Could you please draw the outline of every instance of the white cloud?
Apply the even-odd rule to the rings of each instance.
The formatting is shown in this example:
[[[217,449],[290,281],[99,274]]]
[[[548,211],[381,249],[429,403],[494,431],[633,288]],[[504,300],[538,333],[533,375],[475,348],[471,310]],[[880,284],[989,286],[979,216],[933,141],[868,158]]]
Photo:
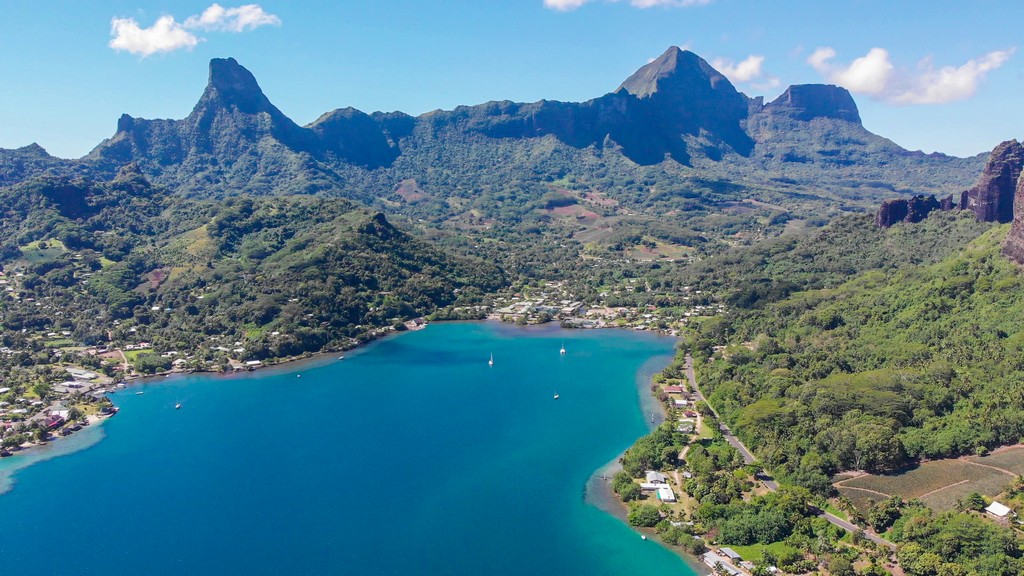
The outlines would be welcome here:
[[[780,83],[779,78],[765,73],[763,67],[765,57],[761,55],[751,55],[737,64],[727,59],[716,59],[712,62],[712,66],[726,76],[732,83],[749,83],[758,90],[767,90],[777,87]]]
[[[826,74],[828,60],[836,56],[835,50],[829,47],[819,47],[808,57],[807,62],[820,73]]]
[[[657,7],[683,7],[705,5],[710,3],[714,0],[629,0],[629,4],[634,7],[643,9]],[[544,6],[551,9],[562,11],[571,11],[581,7],[586,4],[591,3],[598,0],[544,0]],[[605,0],[603,1],[616,3],[622,0]]]
[[[847,68],[835,71],[832,77],[835,82],[847,88],[853,92],[870,94],[874,95],[884,93],[891,85],[890,81],[894,67],[890,62],[888,52],[880,48],[872,48],[865,56],[855,59]]]
[[[712,66],[734,82],[744,83],[762,76],[762,65],[764,61],[764,56],[758,55],[751,55],[735,66],[731,60],[723,59],[716,59],[712,62]]]
[[[118,51],[126,51],[144,58],[157,53],[171,52],[182,49],[191,49],[204,39],[195,35],[191,30],[200,29],[207,31],[241,32],[267,25],[280,25],[282,20],[278,16],[265,12],[258,4],[250,4],[232,8],[226,8],[214,2],[200,14],[187,17],[183,23],[178,23],[172,15],[160,16],[152,26],[143,29],[134,18],[113,18],[111,24],[111,39],[107,46]]]
[[[592,0],[544,0],[544,5],[545,7],[561,11],[570,11],[578,8],[591,1]]]
[[[280,25],[281,21],[278,16],[267,13],[258,4],[250,4],[232,8],[225,8],[215,2],[198,16],[189,16],[184,23],[185,28],[200,28],[204,30],[239,32],[267,25]]]
[[[1015,50],[1011,48],[1006,50],[990,52],[979,59],[973,59],[959,67],[946,66],[935,71],[930,62],[926,60],[923,71],[917,76],[915,83],[894,97],[894,102],[902,104],[929,104],[963,100],[973,97],[987,73],[998,68],[1008,60]]]
[[[973,96],[988,73],[1002,66],[1014,52],[1014,48],[991,52],[958,67],[948,66],[936,69],[929,58],[921,61],[915,71],[898,69],[891,63],[888,52],[881,48],[873,48],[865,55],[854,60],[845,66],[830,62],[837,54],[831,47],[822,47],[814,51],[806,61],[828,80],[845,87],[852,92],[867,94],[875,98],[896,104],[934,104],[967,99]]]
[[[124,51],[145,57],[162,52],[169,52],[181,49],[190,49],[197,45],[200,40],[190,32],[186,30],[170,15],[161,16],[152,26],[143,29],[133,18],[113,18],[111,25],[111,33],[113,37],[107,45],[117,51]]]

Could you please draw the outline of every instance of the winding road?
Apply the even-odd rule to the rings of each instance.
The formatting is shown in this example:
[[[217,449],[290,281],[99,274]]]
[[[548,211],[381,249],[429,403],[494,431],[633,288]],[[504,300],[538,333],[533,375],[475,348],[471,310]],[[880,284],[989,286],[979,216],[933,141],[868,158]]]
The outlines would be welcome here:
[[[745,464],[754,464],[757,460],[752,453],[731,431],[723,422],[721,418],[713,406],[706,398],[700,390],[697,384],[691,356],[688,352],[685,356],[685,372],[690,385],[697,399],[704,402],[715,417],[719,428],[727,442],[732,446],[742,455]],[[834,525],[853,533],[861,531],[859,527],[830,513],[818,509],[817,516],[823,518]],[[872,532],[864,530],[862,536],[875,543],[887,547],[892,550],[896,550],[896,545]],[[762,468],[759,473],[759,478],[770,491],[777,491],[779,486]]]

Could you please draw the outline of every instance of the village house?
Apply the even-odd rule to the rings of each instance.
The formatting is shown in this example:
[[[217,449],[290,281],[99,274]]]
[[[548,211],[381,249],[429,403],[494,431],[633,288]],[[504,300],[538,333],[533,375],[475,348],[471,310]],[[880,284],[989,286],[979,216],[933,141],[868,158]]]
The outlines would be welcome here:
[[[673,503],[677,501],[674,493],[671,487],[666,484],[659,486],[656,491],[656,495],[660,501],[668,503]]]
[[[667,484],[667,477],[665,474],[655,471],[646,471],[646,479],[647,483],[656,484]]]
[[[716,573],[721,573],[720,570],[729,575],[743,575],[742,571],[740,570],[729,561],[717,555],[713,552],[707,552],[701,555],[701,561]]]
[[[1005,520],[1014,515],[1013,510],[998,502],[994,501],[989,506],[985,508],[985,512],[994,517],[1001,520]]]

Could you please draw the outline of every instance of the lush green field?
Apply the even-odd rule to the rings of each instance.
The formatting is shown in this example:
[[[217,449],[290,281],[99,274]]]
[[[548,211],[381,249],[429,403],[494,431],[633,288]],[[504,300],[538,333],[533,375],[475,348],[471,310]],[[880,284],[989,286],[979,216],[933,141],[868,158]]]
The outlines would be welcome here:
[[[729,546],[740,555],[743,560],[748,560],[757,564],[763,564],[763,552],[768,551],[776,558],[783,558],[799,554],[799,551],[783,542],[776,542],[769,544],[757,544],[746,546]]]

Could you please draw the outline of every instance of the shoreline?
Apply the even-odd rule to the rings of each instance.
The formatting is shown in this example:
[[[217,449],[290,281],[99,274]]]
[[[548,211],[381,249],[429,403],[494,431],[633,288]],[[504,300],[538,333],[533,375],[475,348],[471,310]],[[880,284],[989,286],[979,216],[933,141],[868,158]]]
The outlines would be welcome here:
[[[192,375],[210,375],[218,377],[244,376],[261,370],[287,367],[292,368],[296,365],[305,362],[314,366],[327,363],[332,358],[338,362],[337,354],[361,354],[368,345],[407,331],[390,331],[349,349],[322,351],[285,359],[279,362],[250,367],[242,370],[222,371],[190,370],[169,370],[148,375],[131,375],[120,379],[103,393],[112,399],[119,393],[138,387],[165,381],[169,378]],[[31,441],[22,446],[18,451],[0,460],[4,464],[9,462],[19,464],[26,459],[32,460],[24,465],[12,466],[6,471],[4,466],[0,466],[0,497],[14,486],[11,477],[14,472],[36,463],[58,456],[72,453],[94,445],[94,442],[66,451],[61,451],[43,458],[32,458],[50,446],[60,447],[78,437],[82,436],[84,431],[89,430],[95,425],[101,424],[119,412],[120,407],[114,404],[114,412],[107,415],[91,415],[87,417],[89,425],[66,436],[55,436],[43,443]],[[124,384],[120,388],[117,383]]]
[[[713,573],[696,557],[675,546],[668,545],[658,538],[653,529],[636,528],[628,525],[627,516],[629,508],[612,489],[611,482],[614,475],[622,469],[621,459],[625,452],[625,449],[610,461],[597,469],[586,481],[584,489],[584,498],[585,502],[618,519],[635,532],[645,536],[650,540],[681,558],[687,566],[699,576],[707,576]],[[661,361],[659,357],[653,358],[642,366],[635,379],[640,408],[643,414],[654,413],[656,422],[651,422],[648,418],[644,418],[648,433],[664,422],[667,415],[666,407],[652,394],[650,389],[654,376],[664,370],[675,358],[674,353],[659,369],[652,369],[651,365]]]
[[[370,339],[350,348],[333,349],[310,353],[231,371],[181,370],[173,369],[148,375],[127,375],[116,382],[125,384],[120,388],[115,383],[104,393],[112,399],[117,393],[141,386],[163,382],[169,378],[193,375],[210,375],[216,377],[241,377],[258,372],[263,373],[276,370],[291,371],[304,367],[312,368],[328,363],[364,353],[372,344],[407,333],[424,329],[434,323],[488,323],[498,327],[522,332],[543,333],[578,329],[564,327],[557,321],[522,326],[496,319],[441,320],[425,322],[414,329],[404,330],[386,330]],[[66,436],[56,436],[45,443],[32,443],[9,456],[0,459],[0,463],[20,463],[26,459],[32,460],[23,466],[11,466],[10,472],[4,473],[4,467],[0,466],[0,496],[10,489],[10,474],[31,464],[64,454],[63,452],[38,459],[32,458],[51,446],[60,447],[83,435],[83,431],[91,429],[94,423],[91,418],[98,418],[97,425],[117,413],[120,408],[115,404],[115,413],[102,417],[90,416],[90,426]],[[641,388],[640,393],[640,407],[645,413],[649,411],[651,402],[658,405],[657,417],[660,424],[664,417],[664,410],[650,394],[648,388]],[[643,386],[649,386],[650,380],[659,369],[642,378],[638,373],[637,386],[641,386],[640,380],[647,379]],[[605,326],[585,330],[631,330],[625,327]],[[652,335],[660,337],[676,337],[656,331],[645,331]],[[66,452],[71,453],[92,445],[88,444]],[[645,367],[641,367],[641,373],[645,372]]]
[[[88,418],[90,424],[79,431],[65,437],[59,437],[45,443],[34,443],[30,446],[0,460],[0,497],[13,489],[16,483],[14,477],[16,473],[37,463],[78,452],[93,446],[102,440],[105,436],[104,425],[113,414],[101,417],[92,414]]]
[[[199,370],[171,370],[150,375],[134,375],[121,380],[126,386],[109,390],[106,394],[113,396],[119,392],[142,386],[164,382],[169,378],[197,374],[219,377],[240,377],[277,370],[295,372],[304,368],[315,368],[333,361],[364,353],[374,344],[415,330],[387,331],[352,348],[340,350],[327,350],[289,358],[276,362],[227,372]],[[35,444],[0,462],[12,464],[6,467],[0,465],[0,497],[15,486],[14,473],[40,462],[86,449],[103,440],[102,424],[117,412],[109,415],[101,417],[93,415],[89,417],[90,425],[66,437],[57,437],[44,444]],[[625,449],[610,461],[596,470],[587,480],[584,487],[584,501],[626,524],[628,508],[611,489],[611,479],[621,468],[620,460]],[[674,360],[676,353],[652,357],[640,367],[634,380],[637,393],[638,404],[647,432],[654,430],[667,416],[665,407],[651,392],[652,379]],[[436,323],[487,323],[502,330],[535,336],[541,336],[563,330],[632,330],[627,327],[608,326],[591,328],[567,328],[556,322],[521,326],[495,319],[476,320],[440,320]],[[680,557],[689,568],[699,575],[711,574],[698,559],[675,547],[666,545],[649,529],[633,529],[637,533],[644,534],[658,545]],[[650,330],[645,332],[654,337],[679,339],[671,334]],[[416,329],[425,329],[433,321]]]
[[[82,451],[99,443],[105,436],[103,425],[112,415],[101,417],[92,414],[88,418],[90,425],[66,437],[56,436],[49,442],[24,449],[0,465],[0,496],[17,487],[17,473],[40,462]],[[295,373],[340,361],[338,351],[324,351],[237,371],[219,372],[195,370],[180,370],[123,379],[124,387],[114,387],[107,392],[112,396],[119,392],[137,392],[144,386],[167,382],[169,376],[208,374],[212,377],[244,377],[267,373],[263,369],[280,372]],[[676,357],[677,350],[674,345],[671,351],[651,356],[639,367],[633,379],[636,391],[637,408],[644,423],[644,435],[665,421],[666,409],[651,393],[650,387],[655,376],[663,371]],[[626,520],[628,508],[611,489],[611,478],[620,468],[621,451],[609,462],[595,471],[585,482],[584,502],[616,518],[628,527]],[[568,329],[555,322],[524,327],[494,320],[452,320],[443,323],[484,323],[503,332],[529,338],[550,336]],[[697,559],[663,543],[648,529],[632,529],[633,534],[644,534],[658,545],[674,553],[696,574],[706,574]],[[371,344],[398,336],[406,331],[391,331],[345,351],[345,358],[372,350]],[[657,338],[674,337],[649,331],[649,337]],[[629,328],[610,327],[625,331]]]

